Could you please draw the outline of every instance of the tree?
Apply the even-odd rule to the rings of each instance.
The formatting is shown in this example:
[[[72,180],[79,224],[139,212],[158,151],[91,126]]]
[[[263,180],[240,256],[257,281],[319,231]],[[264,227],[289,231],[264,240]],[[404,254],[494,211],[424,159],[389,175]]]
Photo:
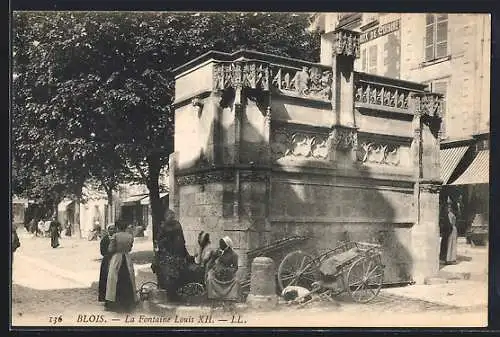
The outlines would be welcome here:
[[[243,48],[314,61],[319,53],[319,35],[307,33],[308,18],[307,14],[233,13],[200,14],[194,13],[173,14],[167,13],[104,13],[100,12],[78,13],[59,12],[45,13],[23,13],[14,15],[14,70],[19,74],[14,89],[14,151],[19,162],[30,167],[52,166],[77,195],[80,184],[90,177],[98,178],[108,190],[113,189],[118,181],[139,179],[148,187],[153,219],[153,234],[163,216],[158,183],[161,169],[168,164],[168,156],[173,150],[173,112],[171,106],[174,95],[174,80],[171,73],[172,69],[212,49],[229,52]],[[29,138],[35,133],[36,142]]]

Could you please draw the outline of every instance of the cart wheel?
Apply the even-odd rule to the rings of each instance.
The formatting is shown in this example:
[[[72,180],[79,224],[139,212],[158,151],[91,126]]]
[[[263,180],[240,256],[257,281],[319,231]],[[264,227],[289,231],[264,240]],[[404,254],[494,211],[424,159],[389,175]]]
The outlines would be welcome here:
[[[138,292],[139,297],[141,300],[145,300],[149,299],[149,295],[154,291],[158,289],[158,285],[155,282],[149,281],[142,284],[137,292]]]
[[[359,303],[367,303],[377,296],[381,288],[384,276],[383,264],[381,264],[380,257],[363,257],[363,258],[356,260],[349,269],[345,284],[348,292],[353,300]]]
[[[312,289],[312,283],[317,281],[319,274],[317,261],[310,255],[301,251],[295,251],[286,255],[280,264],[278,270],[278,283],[281,291],[288,286],[301,286],[308,289]]]

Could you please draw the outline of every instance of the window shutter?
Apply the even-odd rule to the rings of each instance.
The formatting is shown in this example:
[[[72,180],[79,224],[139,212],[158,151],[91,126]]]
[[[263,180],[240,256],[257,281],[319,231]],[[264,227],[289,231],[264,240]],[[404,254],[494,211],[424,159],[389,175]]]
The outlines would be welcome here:
[[[430,25],[426,26],[425,47],[425,61],[428,61],[434,59],[434,27],[433,25]]]
[[[362,64],[362,71],[365,72],[366,72],[367,66],[367,53],[366,49],[363,49],[362,52],[361,60]]]
[[[448,23],[446,20],[437,23],[436,34],[436,58],[438,58],[446,56],[447,52],[447,47]]]
[[[374,46],[370,46],[369,51],[369,72],[374,74],[377,73],[377,54],[378,52],[377,45],[372,45]]]

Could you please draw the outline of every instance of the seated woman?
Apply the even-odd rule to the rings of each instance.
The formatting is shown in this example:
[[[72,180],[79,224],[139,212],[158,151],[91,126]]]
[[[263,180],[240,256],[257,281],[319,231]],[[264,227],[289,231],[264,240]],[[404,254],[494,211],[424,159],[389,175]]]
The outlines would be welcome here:
[[[212,256],[215,252],[211,246],[210,236],[208,232],[201,231],[198,236],[198,244],[197,251],[194,256],[194,260],[192,264],[189,265],[188,272],[190,274],[187,278],[192,282],[203,283],[205,282],[206,267]]]
[[[226,300],[230,300],[234,301],[239,299],[240,295],[240,283],[236,276],[236,273],[238,269],[238,256],[232,249],[233,245],[232,240],[227,236],[219,241],[219,248],[210,261],[207,267],[208,272],[207,273],[206,282],[207,294],[209,299]]]

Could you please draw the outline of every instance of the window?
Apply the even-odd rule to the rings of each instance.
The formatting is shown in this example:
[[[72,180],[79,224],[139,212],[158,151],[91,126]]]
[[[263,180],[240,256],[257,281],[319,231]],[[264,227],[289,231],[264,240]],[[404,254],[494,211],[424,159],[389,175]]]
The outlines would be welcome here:
[[[369,47],[369,65],[368,72],[373,74],[377,73],[377,54],[378,50],[377,49],[377,45],[374,45]]]
[[[447,48],[448,14],[427,14],[426,17],[425,49],[425,61],[429,61],[447,56]]]
[[[432,82],[430,86],[431,91],[437,93],[442,94],[444,95],[443,99],[442,112],[442,126],[441,124],[442,137],[444,138],[446,134],[446,117],[447,113],[446,112],[447,88],[448,84],[447,80],[439,80]]]
[[[366,72],[367,70],[367,52],[366,48],[363,48],[362,51],[361,56],[362,68],[362,72]]]

